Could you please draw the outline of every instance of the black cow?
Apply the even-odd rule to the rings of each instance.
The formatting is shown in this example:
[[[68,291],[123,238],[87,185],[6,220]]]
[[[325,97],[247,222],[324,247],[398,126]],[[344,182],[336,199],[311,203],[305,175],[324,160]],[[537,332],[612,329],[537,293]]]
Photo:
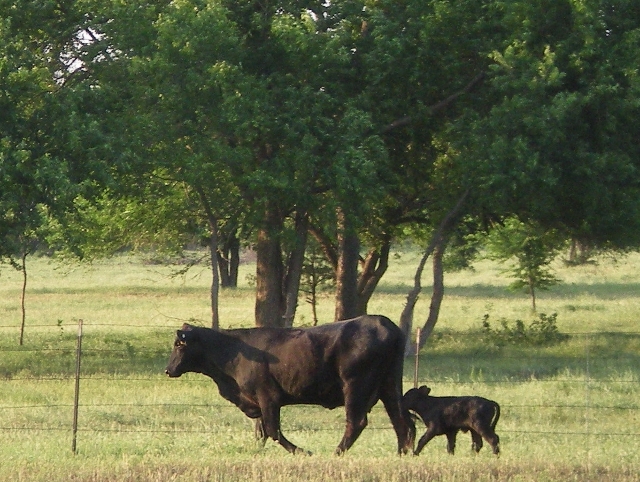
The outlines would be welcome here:
[[[414,446],[415,426],[408,411],[402,408],[402,380],[405,339],[401,330],[386,317],[367,315],[353,319],[305,329],[261,328],[215,330],[184,324],[177,334],[166,372],[171,377],[178,377],[187,372],[196,372],[210,376],[218,386],[221,396],[233,403],[250,418],[260,419],[264,435],[278,442],[292,454],[301,450],[285,438],[280,429],[280,411],[283,406],[295,404],[315,404],[332,409],[339,406],[346,406],[346,431],[335,453],[341,454],[350,448],[367,424],[367,414],[378,400],[382,401],[394,427],[398,441],[398,453],[405,453]]]
[[[471,432],[472,440],[472,447],[477,453],[483,446],[482,437],[491,445],[494,454],[499,455],[499,438],[494,429],[500,417],[500,408],[497,402],[476,396],[462,396],[434,397],[429,395],[431,389],[425,385],[419,388],[413,388],[406,392],[403,398],[405,408],[418,414],[428,428],[425,433],[420,439],[414,452],[417,456],[427,443],[437,435],[446,435],[448,440],[447,449],[450,454],[454,454],[456,435],[459,430]]]

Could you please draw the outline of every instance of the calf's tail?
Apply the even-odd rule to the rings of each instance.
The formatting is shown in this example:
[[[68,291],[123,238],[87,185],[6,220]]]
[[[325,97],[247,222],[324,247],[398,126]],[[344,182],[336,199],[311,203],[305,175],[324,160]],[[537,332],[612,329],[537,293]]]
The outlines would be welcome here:
[[[494,403],[494,414],[493,419],[491,425],[491,429],[494,430],[497,423],[500,417],[500,407],[498,403]]]

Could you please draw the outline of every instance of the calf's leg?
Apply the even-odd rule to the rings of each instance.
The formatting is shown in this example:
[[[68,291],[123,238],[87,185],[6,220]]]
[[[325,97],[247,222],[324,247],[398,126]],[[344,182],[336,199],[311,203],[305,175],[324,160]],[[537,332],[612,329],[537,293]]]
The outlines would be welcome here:
[[[437,435],[439,434],[435,427],[433,425],[429,425],[425,433],[420,439],[414,452],[414,455],[419,455],[422,450],[427,443]]]
[[[478,433],[492,448],[494,454],[499,455],[500,450],[499,447],[499,439],[498,435],[494,431],[494,430],[489,427],[479,427]],[[480,448],[482,445],[482,440],[480,440]]]
[[[447,443],[447,450],[449,454],[454,455],[456,440],[457,429],[455,430],[451,430],[447,432],[446,431]]]
[[[492,448],[492,450],[495,455],[499,455],[500,451],[499,444],[499,436],[492,431],[493,432],[487,435],[489,436],[485,438]]]
[[[470,430],[472,439],[472,450],[473,450],[477,453],[479,452],[483,445],[482,437],[474,430]]]

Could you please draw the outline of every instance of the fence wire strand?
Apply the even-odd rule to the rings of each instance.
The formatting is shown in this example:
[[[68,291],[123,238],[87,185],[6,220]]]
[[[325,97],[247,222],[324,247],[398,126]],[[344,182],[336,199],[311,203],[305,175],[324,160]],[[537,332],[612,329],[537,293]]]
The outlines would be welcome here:
[[[633,397],[628,406],[595,404],[591,396],[593,390],[602,384],[626,386],[639,384],[637,379],[600,380],[593,376],[592,369],[597,362],[613,360],[635,360],[633,355],[611,356],[598,356],[590,348],[596,333],[573,333],[569,335],[584,337],[584,358],[572,360],[584,367],[582,378],[569,378],[549,379],[532,377],[495,380],[454,380],[435,377],[419,381],[420,384],[464,384],[501,385],[535,383],[554,383],[584,385],[584,403],[541,403],[501,404],[504,413],[527,412],[545,410],[583,410],[584,430],[520,430],[504,427],[501,432],[514,435],[565,436],[605,438],[610,437],[640,437],[638,431],[597,431],[599,423],[593,423],[605,411],[616,411],[639,412],[640,408]],[[134,410],[148,410],[173,407],[210,409],[216,412],[228,410],[237,412],[237,408],[229,403],[186,403],[158,401],[151,403],[122,402],[118,403],[85,403],[81,400],[75,405],[82,411],[117,409]],[[142,433],[206,433],[210,427],[194,429],[172,428],[156,428],[142,425],[131,428],[90,427],[85,420],[76,430],[82,433],[115,433],[119,434]],[[20,375],[15,377],[0,363],[0,390],[5,393],[9,385],[15,382],[36,383],[57,382],[68,383],[71,387],[76,379],[71,372],[58,375],[36,376]],[[119,383],[158,382],[162,374],[144,376],[116,373],[108,375],[91,373],[85,374],[80,373],[81,383]],[[125,359],[135,360],[139,356],[157,356],[161,348],[129,347],[120,349],[82,348],[82,356],[121,355]],[[15,426],[0,421],[0,432],[66,432],[71,430],[70,425],[48,426],[42,423],[19,423]],[[0,346],[0,354],[7,353],[14,357],[23,354],[43,353],[55,356],[72,355],[75,351],[74,347],[51,348]],[[45,403],[18,404],[4,403],[0,394],[0,410],[5,413],[15,411],[72,409],[75,404],[59,403]],[[85,324],[89,332],[95,327],[124,328],[144,328],[173,331],[175,327],[164,326]],[[321,432],[326,431],[344,431],[344,426],[336,427],[312,427],[302,428],[288,427],[287,431]],[[187,386],[211,385],[212,381],[207,378],[189,379],[179,381]],[[61,330],[61,325],[29,325],[28,329],[56,329]],[[378,427],[370,425],[369,430],[393,430],[390,426]],[[528,356],[527,360],[545,360],[544,356]],[[507,356],[502,358],[522,361],[522,357]],[[0,325],[0,329],[17,328],[13,325]],[[635,332],[626,332],[619,335],[640,336]],[[376,406],[373,411],[383,411],[382,407]],[[65,325],[63,330],[70,330],[70,326]],[[69,338],[66,342],[70,344],[75,341]],[[65,331],[65,336],[70,336],[70,331]],[[286,409],[301,409],[295,406]],[[405,385],[410,382],[405,378]],[[302,407],[307,412],[309,407]]]

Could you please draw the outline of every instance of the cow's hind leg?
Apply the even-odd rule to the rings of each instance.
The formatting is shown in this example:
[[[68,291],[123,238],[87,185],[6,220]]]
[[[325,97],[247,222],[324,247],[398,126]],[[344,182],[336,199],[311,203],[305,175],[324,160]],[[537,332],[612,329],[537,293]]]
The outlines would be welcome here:
[[[344,435],[336,450],[336,454],[341,455],[351,447],[368,424],[367,413],[368,410],[357,403],[352,403],[350,404],[345,404],[346,412],[346,427]]]
[[[261,417],[256,419],[255,418],[254,434],[257,440],[261,442],[262,446],[264,446],[266,442],[267,438],[266,430],[265,430],[262,418]]]
[[[368,424],[367,414],[375,402],[376,402],[369,393],[374,380],[360,380],[362,384],[346,383],[345,398],[346,426],[344,435],[336,450],[336,454],[341,455],[351,447]]]
[[[402,394],[400,389],[393,386],[391,388],[383,387],[381,391],[381,399],[394,428],[398,442],[398,454],[406,454],[414,448],[416,430],[415,425],[408,410],[405,409],[402,403]]]

